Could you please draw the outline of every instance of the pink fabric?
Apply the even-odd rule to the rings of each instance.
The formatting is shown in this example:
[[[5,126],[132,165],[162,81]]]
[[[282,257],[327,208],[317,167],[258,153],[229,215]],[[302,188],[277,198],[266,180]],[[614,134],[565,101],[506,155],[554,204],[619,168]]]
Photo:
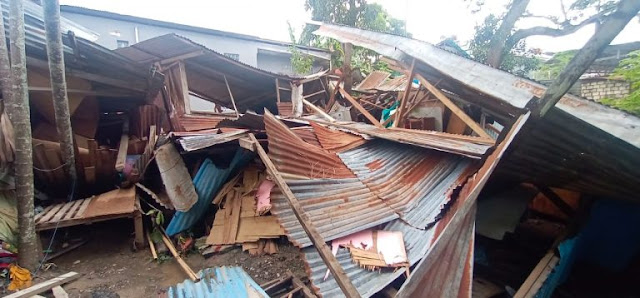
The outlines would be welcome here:
[[[271,209],[270,193],[275,184],[274,182],[264,179],[259,186],[255,196],[257,200],[257,204],[256,211],[261,215],[265,213]]]

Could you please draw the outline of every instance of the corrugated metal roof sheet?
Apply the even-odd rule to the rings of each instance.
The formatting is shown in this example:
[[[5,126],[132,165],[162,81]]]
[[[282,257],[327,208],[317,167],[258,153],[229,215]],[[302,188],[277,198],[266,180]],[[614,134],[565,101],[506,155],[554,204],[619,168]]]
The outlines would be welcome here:
[[[416,288],[424,287],[420,280],[420,276],[432,276],[417,271],[431,268],[432,264],[445,266],[437,270],[436,274],[444,276],[451,283],[445,285],[441,283],[433,284],[436,288],[428,295],[439,297],[452,297],[444,295],[458,289],[459,294],[468,296],[470,286],[472,265],[471,240],[464,240],[465,234],[458,231],[462,228],[473,231],[474,220],[469,218],[475,205],[475,199],[507,149],[528,118],[529,114],[525,114],[515,123],[503,141],[489,157],[477,173],[468,179],[453,202],[447,206],[442,218],[438,220],[436,224],[427,229],[418,229],[410,226],[398,218],[384,226],[383,230],[403,232],[409,263],[413,265],[420,261],[424,266],[415,267],[411,276],[403,285],[404,293],[411,293]],[[349,253],[343,249],[338,252],[337,258],[343,268],[362,296],[367,297],[372,296],[392,282],[406,270],[400,269],[394,272],[387,270],[372,272],[361,268],[353,263]],[[331,275],[324,281],[327,268],[314,247],[303,249],[311,281],[315,290],[324,297],[342,297],[342,293]],[[432,250],[446,251],[447,242],[453,238],[461,240],[456,246],[448,250],[453,256],[453,261],[465,260],[461,271],[447,265],[452,262],[449,258],[445,259],[438,253],[431,255]]]
[[[268,294],[240,267],[217,267],[215,268],[206,268],[199,272],[200,281],[196,282],[188,279],[174,286],[169,287],[166,293],[160,297],[179,298],[203,298],[226,297],[260,297],[269,298]]]
[[[351,134],[343,132],[338,130],[332,129],[319,125],[312,121],[309,121],[310,125],[312,126],[320,145],[326,150],[333,152],[340,152],[358,147],[367,142],[364,138],[358,135]]]
[[[216,134],[218,133],[211,133],[211,132],[199,135],[177,137],[176,139],[181,146],[183,150],[188,152],[202,149],[210,147],[215,145],[224,143],[236,140],[245,136],[247,136],[247,130],[237,130],[231,132]]]
[[[344,162],[368,188],[387,204],[392,209],[399,214],[401,219],[412,226],[423,229],[436,220],[445,204],[448,202],[449,192],[463,182],[466,177],[474,172],[476,168],[468,159],[454,155],[382,140],[369,142],[361,147],[338,154]]]
[[[491,140],[484,139],[476,137],[459,135],[433,131],[414,130],[406,129],[392,129],[380,128],[367,124],[358,122],[342,123],[329,123],[321,121],[316,121],[322,124],[358,134],[368,135],[374,137],[435,150],[462,155],[474,158],[479,158],[485,154],[493,145]]]
[[[390,73],[382,71],[373,71],[362,81],[353,89],[361,92],[365,91],[369,91],[375,89],[387,79],[390,75]]]
[[[448,199],[451,189],[461,183],[466,176],[473,170],[470,160],[463,157],[408,145],[394,143],[384,140],[371,141],[357,148],[345,151],[336,155],[320,148],[295,139],[293,133],[285,126],[272,116],[267,114],[265,120],[269,143],[269,155],[275,163],[303,208],[325,240],[331,240],[400,218],[416,227],[423,229],[437,218]],[[279,190],[274,189],[272,196],[272,211],[285,229],[290,241],[303,248],[312,244],[291,210],[287,201]],[[301,178],[305,172],[314,169],[305,167],[309,160],[319,160],[330,156],[339,169],[350,175],[308,179]],[[285,164],[296,158],[296,154],[301,156],[302,163]],[[331,172],[328,166],[325,170]]]
[[[444,78],[440,86],[450,84],[449,90],[464,91],[469,95],[474,93],[478,96],[488,95],[487,101],[496,99],[502,103],[493,106],[497,109],[501,106],[508,105],[523,110],[532,98],[542,96],[546,89],[543,85],[459,56],[451,53],[425,42],[400,36],[335,25],[322,24],[315,34],[333,38],[343,42],[349,42],[375,51],[381,54],[399,61],[409,61],[413,56],[417,61],[417,72],[428,78],[436,77]],[[598,103],[567,94],[557,103],[556,108],[564,111],[640,149],[640,118],[624,112],[602,105]]]
[[[347,178],[356,176],[346,167],[335,153],[331,153],[319,147],[308,143],[303,140],[267,111],[265,111],[265,123],[268,139],[269,137],[269,156],[277,167],[279,171],[286,173],[303,177],[318,178]]]
[[[198,200],[192,208],[185,212],[177,211],[171,220],[167,228],[167,233],[169,237],[188,229],[198,222],[211,205],[214,195],[233,173],[244,166],[254,156],[253,152],[246,150],[242,148],[238,148],[228,167],[224,169],[218,168],[209,158],[204,161],[193,179],[193,183],[198,195]]]

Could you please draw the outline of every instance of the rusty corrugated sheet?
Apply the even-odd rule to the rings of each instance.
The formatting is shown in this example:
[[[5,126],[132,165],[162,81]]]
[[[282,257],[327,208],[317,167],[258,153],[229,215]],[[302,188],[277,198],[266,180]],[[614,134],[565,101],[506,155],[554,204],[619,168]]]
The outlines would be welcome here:
[[[310,125],[312,126],[320,146],[325,149],[331,152],[340,152],[355,148],[365,143],[366,141],[363,137],[324,127],[324,126],[319,125],[312,121],[310,121]]]
[[[491,141],[471,136],[464,136],[440,132],[402,129],[391,129],[379,128],[372,125],[357,122],[349,123],[332,123],[320,122],[324,125],[336,127],[342,130],[350,131],[359,134],[364,134],[374,137],[421,147],[445,152],[458,154],[474,158],[481,158],[493,145]]]
[[[292,131],[299,137],[303,140],[308,143],[316,146],[320,146],[319,140],[316,136],[312,127],[299,127],[295,128],[292,128],[291,131]]]
[[[269,154],[318,230],[327,241],[387,222],[400,217],[411,225],[423,229],[435,220],[448,200],[448,195],[453,188],[462,182],[471,169],[472,163],[467,158],[408,145],[394,143],[384,140],[371,141],[357,148],[342,152],[336,155],[298,139],[289,129],[268,113],[265,117],[267,133],[269,140]],[[295,217],[283,195],[276,189],[272,194],[272,211],[285,229],[291,242],[301,248],[312,244]],[[306,167],[307,160],[318,160],[322,158],[331,158],[335,165],[340,164],[340,170],[349,171],[350,176],[314,177],[310,179],[300,178],[313,167]],[[300,154],[302,162],[295,165],[290,161]]]
[[[441,274],[451,281],[449,285],[435,284],[443,286],[435,289],[426,296],[442,297],[445,290],[449,293],[457,291],[457,297],[469,297],[472,265],[472,240],[458,230],[464,228],[473,231],[474,220],[468,216],[473,209],[477,196],[489,177],[507,148],[529,117],[527,113],[515,123],[504,140],[489,157],[477,173],[469,178],[458,194],[456,199],[447,207],[441,219],[428,229],[420,229],[410,226],[400,219],[396,219],[385,225],[384,230],[393,231],[399,231],[403,233],[408,257],[411,265],[420,262],[411,274],[411,278],[404,283],[403,290],[399,294],[408,296],[402,293],[414,293],[415,289],[423,287],[420,277],[425,276],[425,272],[441,259],[446,263],[451,263],[451,258],[446,260],[437,254],[431,254],[436,248],[446,246],[444,239],[457,238],[460,246],[447,251],[458,254],[452,257],[454,261],[464,260],[463,270],[452,270],[460,267],[443,268],[436,274]],[[346,273],[363,297],[369,297],[381,290],[405,272],[403,268],[394,272],[390,270],[384,270],[373,272],[361,268],[352,262],[350,255],[346,250],[342,249],[337,253],[337,258]],[[303,250],[307,267],[314,290],[323,297],[343,297],[342,293],[331,275],[324,281],[327,268],[314,247],[308,247]],[[462,181],[466,177],[462,176],[458,182]]]
[[[185,114],[178,117],[178,121],[183,130],[188,131],[197,131],[211,129],[215,128],[222,121],[226,119],[231,119],[235,118],[235,115],[224,116],[220,115],[192,115]]]
[[[266,110],[265,115],[265,123],[268,139],[269,137],[269,155],[280,172],[302,177],[319,178],[351,178],[355,176],[342,162],[337,155],[310,144],[304,141]]]
[[[373,71],[359,84],[353,89],[360,92],[373,90],[378,88],[377,87],[381,84],[386,81],[386,80],[390,75],[390,73],[383,71]]]
[[[412,226],[423,229],[436,220],[445,204],[448,203],[448,193],[476,169],[468,158],[440,152],[377,139],[355,149],[338,154],[344,163],[350,168],[365,185],[399,215],[401,219]]]

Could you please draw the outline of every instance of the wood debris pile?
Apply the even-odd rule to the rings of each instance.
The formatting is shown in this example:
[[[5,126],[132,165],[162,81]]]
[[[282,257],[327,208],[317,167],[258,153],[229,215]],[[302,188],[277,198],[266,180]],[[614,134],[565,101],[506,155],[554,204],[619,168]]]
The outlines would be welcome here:
[[[216,213],[212,228],[206,242],[209,246],[241,244],[243,251],[247,251],[252,255],[273,254],[279,251],[275,240],[286,234],[274,216],[270,215],[267,208],[258,209],[258,198],[267,194],[267,199],[273,183],[269,181],[265,173],[254,166],[249,166],[244,171],[227,183],[214,199],[214,204],[218,204],[219,208]]]

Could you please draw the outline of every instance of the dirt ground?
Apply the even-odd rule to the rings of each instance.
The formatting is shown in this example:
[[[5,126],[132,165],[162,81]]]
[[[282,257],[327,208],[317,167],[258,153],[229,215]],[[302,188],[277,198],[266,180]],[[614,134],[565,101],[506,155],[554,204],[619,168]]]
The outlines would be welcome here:
[[[73,239],[83,235],[92,236],[88,243],[51,261],[56,265],[45,271],[41,270],[35,280],[36,283],[71,271],[81,273],[82,277],[75,281],[64,285],[63,288],[69,293],[69,297],[98,297],[102,298],[121,297],[155,297],[161,291],[184,280],[186,276],[174,259],[170,259],[159,264],[153,261],[148,246],[136,252],[132,251],[133,229],[131,220],[118,220],[81,227],[58,233],[57,239]],[[299,249],[293,246],[285,239],[280,239],[279,244],[280,253],[267,256],[252,256],[238,248],[218,254],[206,259],[194,252],[183,258],[196,272],[204,268],[220,266],[240,266],[259,284],[280,277],[290,270],[303,280],[307,280],[301,255]]]

